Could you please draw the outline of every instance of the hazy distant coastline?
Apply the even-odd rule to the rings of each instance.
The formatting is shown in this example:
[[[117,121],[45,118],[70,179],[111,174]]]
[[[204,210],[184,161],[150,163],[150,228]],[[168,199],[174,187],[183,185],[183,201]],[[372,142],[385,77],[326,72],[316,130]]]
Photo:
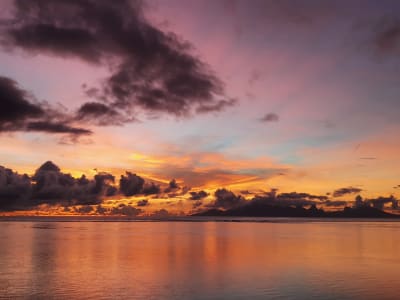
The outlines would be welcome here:
[[[400,216],[395,214],[388,213],[372,207],[354,208],[348,208],[341,211],[334,211],[326,212],[322,210],[307,209],[301,208],[276,207],[268,209],[264,207],[264,209],[260,208],[245,209],[241,208],[233,209],[224,211],[212,209],[195,215],[159,218],[149,217],[106,216],[81,215],[81,216],[20,216],[0,216],[0,222],[16,221],[27,222],[252,222],[279,223],[324,222],[349,222],[353,221],[362,222],[400,221]]]

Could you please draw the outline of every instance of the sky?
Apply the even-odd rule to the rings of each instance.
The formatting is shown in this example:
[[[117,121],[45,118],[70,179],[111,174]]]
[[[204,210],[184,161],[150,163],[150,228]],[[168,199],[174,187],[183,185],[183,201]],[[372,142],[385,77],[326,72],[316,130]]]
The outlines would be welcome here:
[[[118,210],[117,203],[138,210],[137,201],[148,200],[142,208],[155,213],[170,211],[186,213],[218,203],[218,189],[230,196],[247,198],[256,195],[295,193],[301,201],[316,199],[297,195],[325,196],[325,201],[353,201],[357,193],[368,199],[400,195],[399,121],[400,105],[400,5],[398,1],[322,1],[310,0],[254,1],[228,0],[206,1],[95,1],[5,0],[0,3],[0,159],[0,202],[4,197],[4,208],[24,206],[33,196],[40,209],[71,211],[70,206],[108,204]],[[76,180],[84,174],[98,190],[93,195],[95,202],[81,202],[75,194],[77,182],[73,181],[74,192],[43,196],[38,189],[38,179],[44,171],[44,186],[60,185],[60,178],[68,173]],[[133,174],[145,179],[144,187],[157,187],[153,194],[141,190],[127,196],[121,185],[122,177],[138,183]],[[29,196],[17,192],[24,173],[28,174]],[[9,205],[10,198],[20,199],[17,206]],[[95,179],[96,174],[114,176],[104,179]],[[193,201],[201,190],[208,195]],[[118,190],[109,196],[107,190],[113,186]],[[40,168],[47,160],[53,163]]]

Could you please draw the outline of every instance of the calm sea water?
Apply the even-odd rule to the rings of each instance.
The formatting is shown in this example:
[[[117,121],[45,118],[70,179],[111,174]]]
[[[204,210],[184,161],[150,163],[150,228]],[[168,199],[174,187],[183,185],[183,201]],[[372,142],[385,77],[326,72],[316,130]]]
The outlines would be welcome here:
[[[274,223],[242,222],[16,222],[0,222],[0,299],[50,299],[400,299],[400,222],[288,222],[282,220]]]

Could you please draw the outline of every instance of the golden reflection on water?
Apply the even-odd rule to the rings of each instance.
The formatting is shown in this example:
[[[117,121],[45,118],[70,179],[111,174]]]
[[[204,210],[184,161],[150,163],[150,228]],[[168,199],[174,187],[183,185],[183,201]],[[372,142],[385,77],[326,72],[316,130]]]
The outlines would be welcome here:
[[[113,299],[117,298],[158,299],[241,299],[245,298],[274,299],[400,299],[400,291],[397,280],[400,274],[400,240],[398,236],[400,223],[382,222],[259,223],[231,222],[0,222],[0,298]]]

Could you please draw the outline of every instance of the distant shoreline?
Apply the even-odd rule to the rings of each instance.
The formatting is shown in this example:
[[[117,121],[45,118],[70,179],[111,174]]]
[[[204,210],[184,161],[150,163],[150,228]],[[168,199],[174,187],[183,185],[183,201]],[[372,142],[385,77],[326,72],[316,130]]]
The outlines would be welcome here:
[[[102,222],[106,223],[121,222],[184,222],[220,222],[243,223],[310,223],[341,222],[345,223],[354,222],[400,222],[400,217],[393,217],[395,218],[388,217],[382,218],[378,217],[374,218],[366,218],[322,217],[255,217],[225,216],[227,217],[217,216],[213,217],[207,216],[198,216],[176,217],[158,219],[154,218],[140,218],[118,217],[77,216],[20,216],[16,217],[12,216],[0,216],[0,223],[5,222],[87,222]]]

